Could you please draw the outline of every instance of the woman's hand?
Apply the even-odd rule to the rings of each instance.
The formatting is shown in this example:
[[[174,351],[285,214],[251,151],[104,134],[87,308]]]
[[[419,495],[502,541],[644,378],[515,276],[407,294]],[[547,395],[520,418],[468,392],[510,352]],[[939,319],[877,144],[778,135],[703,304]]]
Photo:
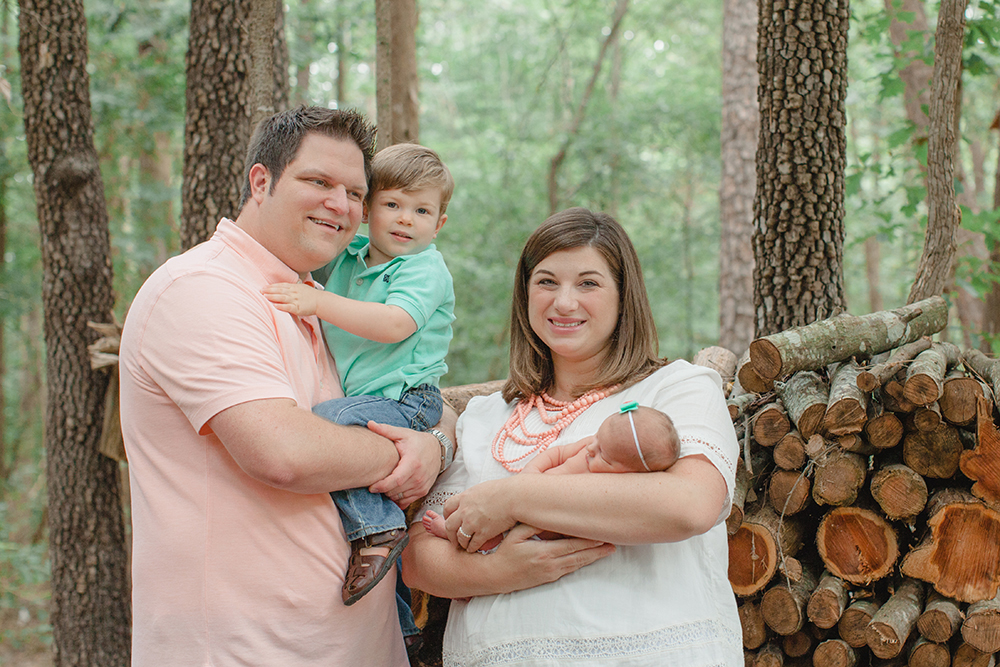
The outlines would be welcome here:
[[[512,515],[510,501],[515,494],[511,493],[510,485],[516,477],[507,479],[482,482],[451,498],[444,504],[444,513],[448,538],[452,543],[471,553],[478,551],[489,539],[513,527],[516,522]]]
[[[369,421],[367,426],[369,430],[392,441],[396,448],[400,458],[391,474],[368,488],[373,493],[384,493],[399,506],[404,509],[413,502],[426,495],[436,480],[440,469],[440,442],[431,434]]]

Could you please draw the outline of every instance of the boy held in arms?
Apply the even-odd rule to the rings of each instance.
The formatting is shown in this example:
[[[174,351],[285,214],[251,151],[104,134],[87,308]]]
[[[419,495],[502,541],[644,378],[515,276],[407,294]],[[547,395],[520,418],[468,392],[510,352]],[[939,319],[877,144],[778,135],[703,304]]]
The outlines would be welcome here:
[[[545,473],[552,474],[648,472],[668,470],[677,460],[680,447],[679,438],[669,416],[654,408],[638,405],[635,401],[623,404],[619,412],[611,415],[603,421],[596,434],[566,445],[545,449],[523,467],[521,473]],[[448,539],[444,517],[432,511],[427,511],[422,519],[423,527],[434,536]],[[484,553],[496,549],[504,535],[499,535],[487,541],[479,550]],[[538,537],[546,539],[564,536],[544,530]]]
[[[303,284],[278,283],[261,291],[280,310],[303,316],[315,314],[324,322],[324,330],[347,396],[314,406],[315,414],[342,425],[366,425],[370,420],[427,432],[440,418],[443,404],[437,382],[448,369],[444,361],[452,335],[454,300],[452,279],[441,255],[431,243],[447,220],[446,209],[455,185],[449,171],[434,151],[415,144],[396,144],[377,153],[372,161],[372,183],[365,210],[370,237],[357,235],[348,248],[335,259],[325,292]],[[331,493],[339,510],[352,552],[342,593],[345,604],[352,605],[374,587],[391,568],[408,540],[404,512],[390,499],[362,488]],[[452,454],[442,441],[442,461],[449,464]]]

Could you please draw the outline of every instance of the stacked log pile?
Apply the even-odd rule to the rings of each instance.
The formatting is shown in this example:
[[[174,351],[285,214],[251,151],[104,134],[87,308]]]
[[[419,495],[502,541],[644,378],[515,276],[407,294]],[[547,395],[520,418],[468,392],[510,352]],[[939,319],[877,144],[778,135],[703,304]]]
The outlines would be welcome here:
[[[912,667],[993,666],[1000,647],[1000,433],[996,424],[994,395],[1000,388],[1000,361],[928,338],[946,326],[947,310],[944,300],[937,297],[899,309],[860,317],[840,316],[755,341],[736,369],[728,404],[743,448],[729,522],[730,580],[738,599],[748,666],[812,665],[819,667],[863,665],[908,665]]]

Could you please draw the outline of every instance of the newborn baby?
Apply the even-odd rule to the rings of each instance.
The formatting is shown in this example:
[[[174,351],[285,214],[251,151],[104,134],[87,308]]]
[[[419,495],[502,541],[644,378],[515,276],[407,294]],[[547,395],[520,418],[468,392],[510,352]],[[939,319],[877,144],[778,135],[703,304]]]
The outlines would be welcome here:
[[[679,440],[671,419],[658,409],[638,405],[635,401],[622,405],[619,412],[611,415],[603,421],[596,434],[566,445],[548,449],[539,454],[522,469],[521,473],[545,473],[549,474],[651,472],[668,470],[676,461],[679,454]],[[446,539],[445,518],[429,509],[422,519],[423,526],[431,534]],[[482,546],[480,553],[487,553],[496,548],[503,539],[503,535],[497,535]],[[563,536],[549,531],[544,531],[537,536],[541,539],[553,539]]]

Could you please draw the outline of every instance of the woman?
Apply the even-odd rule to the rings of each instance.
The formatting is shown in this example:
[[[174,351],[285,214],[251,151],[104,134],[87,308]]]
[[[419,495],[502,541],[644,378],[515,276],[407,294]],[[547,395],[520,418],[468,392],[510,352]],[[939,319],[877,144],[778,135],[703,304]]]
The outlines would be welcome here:
[[[724,523],[730,505],[738,447],[716,373],[678,360],[668,365],[657,357],[657,338],[637,256],[624,230],[612,218],[576,207],[551,216],[528,240],[516,271],[512,310],[510,376],[501,394],[472,399],[458,424],[460,446],[453,466],[441,477],[423,505],[446,515],[450,542],[427,534],[419,523],[412,525],[410,545],[404,554],[404,576],[409,585],[441,597],[453,598],[444,639],[444,665],[680,665],[687,667],[743,664],[739,620],[727,576],[727,541]],[[515,473],[537,452],[593,434],[604,419],[629,400],[659,409],[671,416],[681,440],[681,459],[665,472],[579,475],[519,475]],[[492,555],[475,553],[487,539],[507,529],[511,531]],[[529,537],[543,530],[577,537],[551,541],[535,541]]]

